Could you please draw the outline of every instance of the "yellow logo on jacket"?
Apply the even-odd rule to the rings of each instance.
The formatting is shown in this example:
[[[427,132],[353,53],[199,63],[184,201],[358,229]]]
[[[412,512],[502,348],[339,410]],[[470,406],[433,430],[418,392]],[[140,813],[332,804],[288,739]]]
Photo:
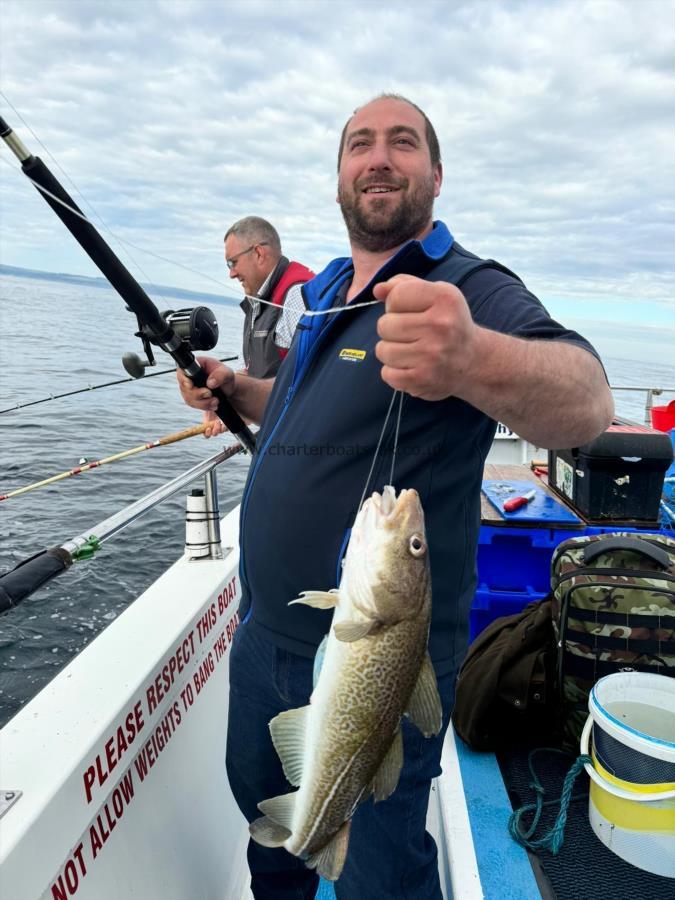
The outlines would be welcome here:
[[[343,348],[339,354],[339,358],[342,359],[353,362],[360,362],[365,358],[366,354],[365,350]]]

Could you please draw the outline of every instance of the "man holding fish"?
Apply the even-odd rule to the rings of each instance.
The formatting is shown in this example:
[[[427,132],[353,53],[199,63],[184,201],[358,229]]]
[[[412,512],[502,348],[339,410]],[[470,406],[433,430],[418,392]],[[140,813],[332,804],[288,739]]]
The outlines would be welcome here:
[[[221,386],[242,416],[261,425],[241,512],[242,621],[232,648],[227,768],[232,790],[252,829],[248,855],[255,898],[311,898],[317,889],[317,872],[334,880],[339,900],[440,899],[436,845],[424,829],[431,779],[439,774],[441,749],[453,702],[455,677],[467,646],[469,612],[476,584],[475,559],[479,526],[482,469],[498,420],[540,447],[575,446],[597,437],[612,420],[612,400],[598,356],[582,337],[552,320],[519,278],[496,262],[479,259],[459,246],[443,222],[433,222],[433,203],[441,188],[442,170],[437,135],[423,111],[402,97],[384,94],[357,110],[343,129],[338,160],[338,195],[353,256],[334,261],[302,289],[309,311],[344,310],[304,318],[275,380],[258,381],[204,358],[209,387]],[[187,404],[206,411],[211,436],[224,430],[212,411],[218,405],[207,388],[196,388],[179,372],[179,384]],[[394,389],[403,392],[403,403],[383,432],[379,454],[376,450]],[[313,692],[313,658],[328,633],[324,664]],[[359,508],[367,482],[376,492]]]

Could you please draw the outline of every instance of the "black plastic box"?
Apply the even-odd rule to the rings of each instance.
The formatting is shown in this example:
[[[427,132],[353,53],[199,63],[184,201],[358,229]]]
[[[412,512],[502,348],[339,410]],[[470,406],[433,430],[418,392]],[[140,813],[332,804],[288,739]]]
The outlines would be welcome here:
[[[597,439],[581,447],[567,450],[549,450],[549,486],[586,519],[593,521],[657,521],[665,474],[673,458],[673,448],[668,434],[644,426],[622,422],[616,422]]]

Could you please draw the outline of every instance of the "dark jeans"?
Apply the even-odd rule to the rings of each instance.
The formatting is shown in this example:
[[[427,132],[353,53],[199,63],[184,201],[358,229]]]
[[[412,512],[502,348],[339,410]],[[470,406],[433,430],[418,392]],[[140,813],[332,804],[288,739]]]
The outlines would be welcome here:
[[[425,828],[431,778],[440,774],[441,749],[454,698],[455,674],[439,678],[439,688],[444,710],[444,726],[439,736],[426,740],[416,727],[403,720],[404,765],[397,789],[388,800],[375,804],[370,800],[360,806],[353,817],[347,860],[335,890],[338,900],[440,900],[436,844]],[[312,690],[312,661],[281,650],[248,624],[238,627],[231,650],[230,673],[230,701],[227,746],[227,770],[232,791],[248,822],[260,816],[256,803],[295,789],[287,782],[269,734],[268,723],[278,712],[307,704]],[[318,875],[282,848],[268,849],[250,840],[247,852],[255,900],[308,900],[316,895]]]

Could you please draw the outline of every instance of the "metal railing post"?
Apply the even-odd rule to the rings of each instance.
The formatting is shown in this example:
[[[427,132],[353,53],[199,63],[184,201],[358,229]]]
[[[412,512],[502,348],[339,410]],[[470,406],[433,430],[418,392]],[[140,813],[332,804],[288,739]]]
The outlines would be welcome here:
[[[207,523],[210,550],[209,557],[212,559],[223,559],[220,529],[220,519],[217,484],[217,476],[216,469],[212,468],[204,474]]]

